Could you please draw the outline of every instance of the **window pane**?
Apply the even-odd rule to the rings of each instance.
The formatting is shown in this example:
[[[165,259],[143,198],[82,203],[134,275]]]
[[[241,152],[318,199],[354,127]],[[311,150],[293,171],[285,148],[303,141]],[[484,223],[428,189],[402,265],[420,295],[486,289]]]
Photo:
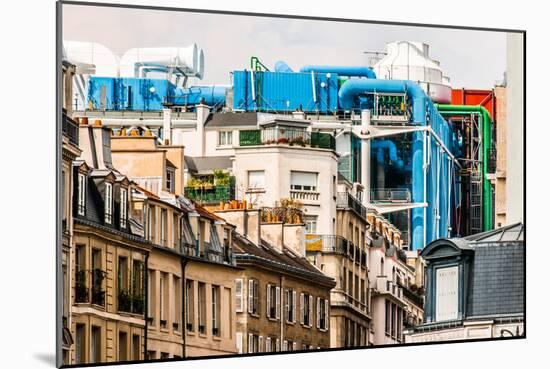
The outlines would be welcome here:
[[[248,187],[251,188],[265,188],[265,172],[263,171],[249,171],[248,174]]]

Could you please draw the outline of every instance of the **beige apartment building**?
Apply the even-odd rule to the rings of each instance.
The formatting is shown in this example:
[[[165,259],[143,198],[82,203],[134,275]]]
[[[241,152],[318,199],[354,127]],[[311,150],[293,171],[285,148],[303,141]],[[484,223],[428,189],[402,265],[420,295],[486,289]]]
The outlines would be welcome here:
[[[220,210],[215,212],[237,226],[234,235],[234,251],[237,265],[241,270],[235,281],[237,295],[234,304],[237,317],[236,332],[236,344],[239,353],[250,353],[307,350],[330,348],[330,291],[335,285],[334,280],[309,263],[300,249],[303,236],[304,226],[301,213],[295,210],[268,208],[264,209],[231,209]]]
[[[368,249],[365,233],[368,225],[366,215],[366,209],[357,198],[360,194],[360,188],[354,187],[342,177],[340,177],[337,196],[337,206],[336,229],[334,234],[307,233],[306,238],[306,250],[307,256],[311,263],[336,280],[336,285],[331,294],[331,347],[342,347],[365,346],[370,343],[369,332],[370,334],[371,315],[369,302],[370,298],[368,267]]]

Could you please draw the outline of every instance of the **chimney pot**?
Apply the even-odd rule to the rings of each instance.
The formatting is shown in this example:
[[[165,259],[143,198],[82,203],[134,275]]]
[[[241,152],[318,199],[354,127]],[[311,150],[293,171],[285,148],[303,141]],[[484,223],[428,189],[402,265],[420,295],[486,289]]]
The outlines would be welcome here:
[[[137,130],[137,129],[134,128],[130,130],[130,136],[139,136],[139,134]]]
[[[148,129],[144,132],[144,136],[149,137],[153,136],[152,135],[152,133],[150,129]]]
[[[165,139],[164,142],[165,145],[169,145],[169,139]]]
[[[102,125],[102,121],[100,119],[96,119],[94,122],[94,126],[97,127],[101,127]]]
[[[88,125],[88,118],[86,117],[81,117],[80,120],[80,124],[83,125]]]

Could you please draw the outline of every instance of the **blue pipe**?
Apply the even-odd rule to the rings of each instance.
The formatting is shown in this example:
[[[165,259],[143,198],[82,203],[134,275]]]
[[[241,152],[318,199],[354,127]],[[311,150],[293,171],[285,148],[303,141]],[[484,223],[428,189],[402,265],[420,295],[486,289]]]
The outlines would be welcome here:
[[[390,160],[392,161],[394,167],[395,167],[399,170],[403,170],[404,166],[404,163],[402,159],[398,157],[397,148],[394,142],[390,140],[376,140],[371,143],[371,150],[377,150],[377,161],[381,164],[385,164],[384,150],[388,150]]]
[[[193,86],[189,88],[180,88],[176,89],[174,99],[174,104],[181,104],[198,105],[203,97],[206,105],[214,106],[215,105],[224,104],[226,99],[226,92],[229,87],[227,86],[218,86],[214,85],[212,86]]]
[[[287,72],[289,73],[294,71],[283,61],[281,60],[275,63],[274,70],[276,72]]]
[[[308,73],[313,71],[315,73],[332,73],[337,74],[341,76],[358,77],[364,77],[372,79],[377,78],[373,70],[367,67],[359,66],[333,66],[311,65],[307,65],[300,68],[300,72],[304,73]]]

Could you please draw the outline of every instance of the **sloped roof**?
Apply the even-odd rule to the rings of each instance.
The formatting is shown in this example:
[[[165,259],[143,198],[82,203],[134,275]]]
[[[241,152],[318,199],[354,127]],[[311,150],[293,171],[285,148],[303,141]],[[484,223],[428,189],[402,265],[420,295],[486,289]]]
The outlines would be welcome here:
[[[257,127],[257,112],[248,112],[236,113],[232,112],[230,113],[214,113],[210,114],[205,123],[205,127],[237,127],[246,126]]]
[[[185,156],[185,165],[190,172],[199,173],[211,172],[215,169],[225,169],[232,168],[232,162],[230,156],[221,156],[199,157],[195,157]]]

